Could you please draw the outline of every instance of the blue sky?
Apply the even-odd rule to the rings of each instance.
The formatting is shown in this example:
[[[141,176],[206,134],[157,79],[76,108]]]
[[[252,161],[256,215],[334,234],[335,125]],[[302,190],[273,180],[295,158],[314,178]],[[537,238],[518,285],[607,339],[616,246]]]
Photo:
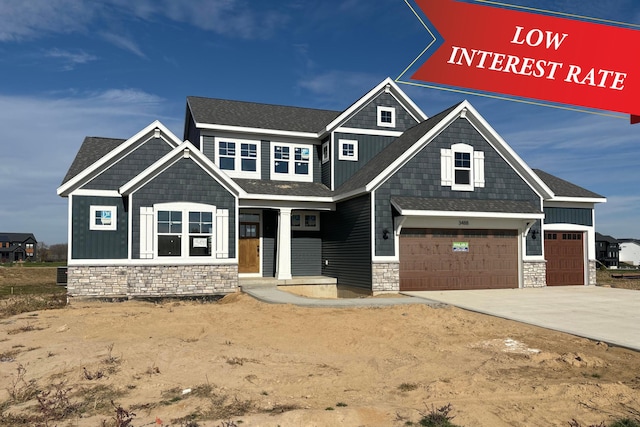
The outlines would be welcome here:
[[[0,0],[0,226],[0,232],[33,232],[39,241],[51,244],[67,242],[67,201],[55,193],[85,136],[128,138],[157,118],[182,138],[186,96],[190,95],[342,110],[386,77],[396,78],[428,43],[428,35],[404,0],[356,0],[311,2],[299,0],[260,1],[238,0]],[[606,196],[609,202],[596,208],[597,231],[615,236],[640,238],[640,125],[630,126],[627,120],[400,84],[401,88],[430,116],[467,98],[494,128],[532,168],[538,168]],[[633,0],[510,0],[508,3],[640,25],[640,2]]]

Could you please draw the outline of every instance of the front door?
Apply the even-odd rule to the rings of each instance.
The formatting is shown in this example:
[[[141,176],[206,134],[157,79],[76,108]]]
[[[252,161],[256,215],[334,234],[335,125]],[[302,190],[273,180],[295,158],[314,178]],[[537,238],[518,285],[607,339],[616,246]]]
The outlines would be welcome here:
[[[240,224],[239,249],[239,260],[238,273],[260,273],[260,231],[259,217],[254,221],[241,221]]]

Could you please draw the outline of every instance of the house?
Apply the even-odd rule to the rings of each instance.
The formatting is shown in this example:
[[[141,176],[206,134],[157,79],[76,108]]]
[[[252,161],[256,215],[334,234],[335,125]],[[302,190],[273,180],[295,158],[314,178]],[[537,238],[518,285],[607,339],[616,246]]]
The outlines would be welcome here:
[[[619,239],[620,245],[619,258],[620,262],[623,262],[637,267],[640,266],[640,240],[628,238]]]
[[[36,259],[37,241],[32,233],[8,233],[0,232],[0,263],[7,263],[27,261],[32,261]]]
[[[506,288],[594,284],[596,265],[594,204],[607,201],[604,197],[542,171],[531,169],[466,100],[429,118],[390,78],[383,81],[341,112],[188,96],[183,141],[156,120],[129,139],[86,138],[57,192],[69,200],[69,230],[68,293],[72,296],[129,295],[192,295],[233,292],[246,280],[268,278],[280,284],[317,283],[371,294],[409,290]]]
[[[616,239],[611,236],[596,233],[596,249],[597,259],[601,264],[607,268],[617,269],[619,266],[619,257],[620,245],[617,239]]]

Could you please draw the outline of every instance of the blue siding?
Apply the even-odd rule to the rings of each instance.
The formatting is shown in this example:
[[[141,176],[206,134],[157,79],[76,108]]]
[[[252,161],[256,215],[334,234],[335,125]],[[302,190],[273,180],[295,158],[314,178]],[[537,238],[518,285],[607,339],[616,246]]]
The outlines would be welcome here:
[[[370,220],[370,195],[367,194],[344,202],[338,203],[335,212],[325,212],[321,213],[322,257],[322,275],[337,278],[338,285],[344,285],[360,287],[370,289],[372,281]]]
[[[72,238],[71,247],[72,251],[71,255],[72,259],[126,259],[128,255],[128,242],[127,215],[123,198],[86,196],[72,196],[72,228],[71,232]],[[113,231],[105,230],[90,230],[90,206],[117,206],[117,229]]]
[[[545,218],[545,224],[558,224],[562,223],[589,226],[593,226],[592,217],[592,209],[580,208],[558,208],[548,207],[544,208]]]
[[[403,132],[408,129],[414,126],[418,123],[390,93],[381,93],[346,122],[341,126],[356,128],[373,129],[389,131],[399,131]],[[393,128],[377,126],[377,106],[394,107],[396,112],[396,126]]]
[[[389,137],[370,135],[349,134],[341,133],[335,133],[333,150],[336,154],[332,157],[335,164],[334,172],[335,174],[335,188],[338,188],[363,166],[374,157],[382,150],[395,140],[395,137]],[[358,141],[358,162],[354,161],[338,160],[339,157],[340,139],[354,140]]]
[[[126,156],[85,185],[83,188],[88,189],[111,190],[117,189],[121,186],[137,176],[140,173],[163,156],[171,151],[172,147],[160,138],[152,138],[149,140],[139,144],[131,148]]]
[[[540,198],[534,191],[489,144],[466,119],[458,119],[454,122],[413,158],[376,190],[375,200],[375,238],[376,256],[394,256],[394,239],[382,240],[381,235],[383,229],[393,230],[393,218],[396,213],[392,211],[390,200],[392,196],[406,196],[413,197],[488,200],[505,200],[528,201],[539,205]],[[471,145],[475,151],[484,151],[485,188],[477,188],[473,191],[452,191],[450,187],[441,186],[441,170],[440,150],[461,142]]]
[[[201,203],[213,205],[220,209],[229,209],[229,257],[235,257],[236,220],[235,215],[235,197],[220,184],[190,159],[182,159],[163,172],[133,195],[133,226],[132,240],[133,252],[133,258],[139,258],[140,248],[140,207],[151,207],[157,203],[184,202]]]
[[[261,253],[262,253],[262,277],[275,277],[276,266],[275,249],[276,235],[278,214],[277,211],[271,210],[264,210],[262,216],[262,221],[263,229]]]
[[[322,274],[322,270],[321,266],[322,260],[322,240],[319,231],[310,232],[298,231],[292,231],[291,252],[291,268],[292,276],[318,276]]]

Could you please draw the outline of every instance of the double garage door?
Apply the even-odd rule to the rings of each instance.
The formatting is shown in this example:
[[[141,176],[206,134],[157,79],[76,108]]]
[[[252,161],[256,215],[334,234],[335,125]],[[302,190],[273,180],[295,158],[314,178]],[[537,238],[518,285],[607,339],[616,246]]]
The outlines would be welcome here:
[[[518,288],[518,272],[519,258],[517,230],[475,230],[435,229],[402,229],[400,237],[400,291],[514,288]]]

